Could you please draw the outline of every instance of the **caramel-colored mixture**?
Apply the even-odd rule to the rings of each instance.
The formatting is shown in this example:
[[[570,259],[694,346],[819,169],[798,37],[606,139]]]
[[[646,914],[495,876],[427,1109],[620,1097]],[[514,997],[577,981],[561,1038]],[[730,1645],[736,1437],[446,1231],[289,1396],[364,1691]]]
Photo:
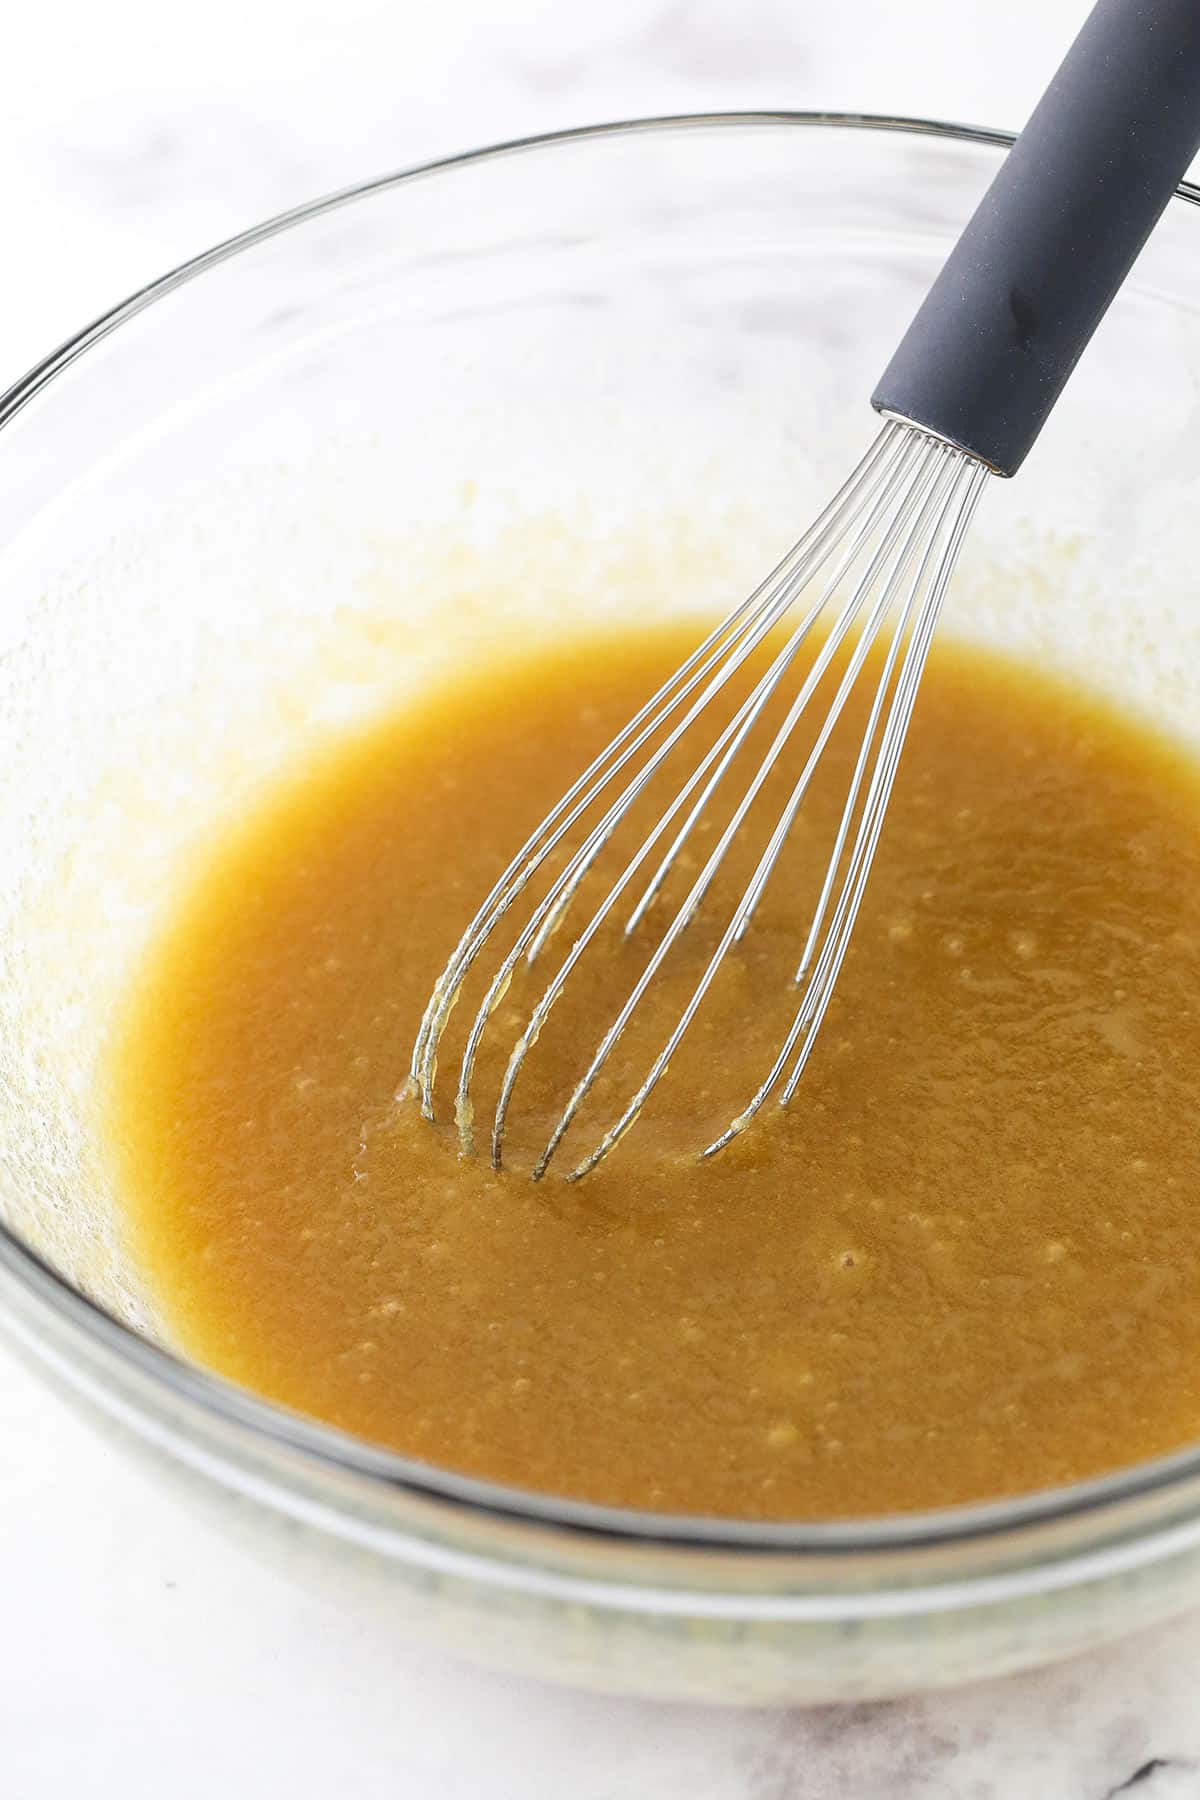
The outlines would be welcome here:
[[[690,633],[573,643],[458,685],[306,768],[255,817],[233,824],[144,972],[114,1064],[114,1135],[136,1243],[169,1323],[188,1352],[272,1398],[438,1465],[593,1501],[738,1517],[812,1519],[920,1508],[1040,1488],[1169,1450],[1200,1434],[1200,785],[1184,757],[1087,698],[978,650],[934,649],[851,955],[797,1097],[703,1164],[694,1152],[743,1106],[769,1067],[792,1016],[811,885],[832,844],[863,711],[834,740],[763,904],[650,1109],[599,1170],[575,1185],[562,1180],[615,1115],[690,991],[799,765],[794,755],[763,799],[756,833],[648,996],[636,1029],[545,1180],[527,1178],[534,1153],[720,828],[708,820],[641,933],[598,943],[531,1058],[514,1100],[507,1170],[460,1159],[452,1121],[457,1056],[481,987],[464,997],[442,1055],[438,1126],[396,1100],[429,989],[472,912],[533,822],[694,641]],[[501,1007],[478,1081],[480,1137],[516,1030],[573,939],[570,920]]]

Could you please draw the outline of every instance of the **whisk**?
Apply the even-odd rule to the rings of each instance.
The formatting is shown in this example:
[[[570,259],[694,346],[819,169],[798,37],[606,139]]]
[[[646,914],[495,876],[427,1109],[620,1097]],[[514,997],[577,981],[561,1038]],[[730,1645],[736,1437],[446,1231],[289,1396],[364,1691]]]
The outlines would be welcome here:
[[[464,1152],[475,1150],[474,1083],[480,1049],[520,964],[537,962],[583,887],[602,877],[602,858],[637,807],[654,820],[616,870],[518,1030],[500,1085],[490,1131],[491,1163],[502,1167],[509,1115],[522,1069],[580,961],[634,893],[624,932],[642,928],[723,785],[733,776],[772,697],[793,694],[765,752],[752,754],[739,798],[579,1077],[531,1170],[542,1178],[669,955],[706,902],[764,784],[794,756],[797,774],[778,818],[675,1024],[612,1122],[567,1178],[586,1176],[626,1134],[661,1080],[731,950],[746,934],[843,712],[861,682],[868,692],[865,723],[795,976],[800,1000],[773,1064],[735,1119],[701,1151],[711,1157],[745,1128],[772,1095],[791,1101],[815,1047],[856,924],[936,624],[973,513],[990,475],[1013,476],[1031,447],[1080,355],[1200,144],[1200,9],[1195,0],[1100,0],[941,271],[871,398],[884,425],[839,492],[762,584],[727,615],[581,775],[513,857],[472,920],[433,990],[413,1050],[410,1085],[432,1120],[439,1045],[466,980],[516,908],[520,928],[489,974],[461,1056],[455,1111]],[[656,798],[682,746],[695,752],[685,781]],[[739,670],[752,684],[729,714]],[[553,876],[544,892],[534,879],[548,864]]]

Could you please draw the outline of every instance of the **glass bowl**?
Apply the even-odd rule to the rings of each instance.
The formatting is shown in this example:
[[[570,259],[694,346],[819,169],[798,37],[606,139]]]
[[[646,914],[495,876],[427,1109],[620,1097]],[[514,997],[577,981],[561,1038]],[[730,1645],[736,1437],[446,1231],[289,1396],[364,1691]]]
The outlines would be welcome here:
[[[1004,135],[896,119],[749,115],[637,122],[510,145],[368,184],[267,223],[158,281],[65,344],[0,400],[0,1324],[6,1338],[95,1421],[294,1567],[297,1578],[505,1667],[641,1694],[763,1703],[881,1695],[1017,1668],[1091,1645],[1200,1597],[1200,1447],[1078,1487],[936,1514],[795,1527],[638,1515],[497,1487],[397,1456],[254,1398],[179,1355],[125,1246],[100,1122],[106,1049],[133,970],[205,840],[309,746],[354,727],[497,637],[563,631],[603,613],[697,615],[742,597],[799,531],[875,430],[866,400],[878,371],[1005,149]],[[986,493],[947,611],[945,630],[1021,648],[1195,739],[1200,732],[1200,630],[1191,521],[1200,479],[1200,221],[1181,189],[1020,478]]]

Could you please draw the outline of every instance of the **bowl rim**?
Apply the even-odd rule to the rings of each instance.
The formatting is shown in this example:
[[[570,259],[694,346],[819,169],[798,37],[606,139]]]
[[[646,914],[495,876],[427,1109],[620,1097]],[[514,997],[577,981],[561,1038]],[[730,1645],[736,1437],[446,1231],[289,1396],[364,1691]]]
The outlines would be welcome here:
[[[1128,1535],[1128,1505],[1172,1492],[1200,1479],[1200,1444],[1092,1479],[1012,1497],[928,1511],[825,1521],[768,1522],[644,1511],[598,1504],[471,1477],[394,1452],[266,1399],[140,1335],[67,1280],[0,1219],[0,1277],[27,1312],[26,1329],[16,1332],[35,1356],[71,1376],[67,1360],[42,1346],[27,1320],[49,1317],[61,1334],[94,1357],[100,1371],[125,1371],[184,1410],[194,1423],[231,1428],[245,1446],[288,1450],[334,1475],[354,1477],[372,1487],[516,1525],[662,1550],[734,1550],[813,1559],[951,1549],[1091,1517],[1097,1522],[1121,1509],[1120,1535]],[[527,153],[598,140],[670,132],[769,127],[893,134],[1006,151],[1016,139],[1010,131],[912,116],[838,111],[751,110],[652,115],[524,136],[414,165],[334,190],[231,235],[136,290],[57,346],[0,394],[0,431],[86,352],[170,293],[245,251],[344,207],[426,178]],[[1182,181],[1176,197],[1200,206],[1200,185]]]

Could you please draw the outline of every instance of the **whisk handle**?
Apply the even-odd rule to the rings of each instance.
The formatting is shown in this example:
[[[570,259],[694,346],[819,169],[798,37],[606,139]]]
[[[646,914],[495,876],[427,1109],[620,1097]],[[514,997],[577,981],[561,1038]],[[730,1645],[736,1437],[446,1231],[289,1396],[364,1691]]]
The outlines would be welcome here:
[[[1017,472],[1083,351],[1200,145],[1200,0],[1099,0],[960,238],[897,349],[871,400],[875,407],[922,425],[978,456],[1003,476]]]

